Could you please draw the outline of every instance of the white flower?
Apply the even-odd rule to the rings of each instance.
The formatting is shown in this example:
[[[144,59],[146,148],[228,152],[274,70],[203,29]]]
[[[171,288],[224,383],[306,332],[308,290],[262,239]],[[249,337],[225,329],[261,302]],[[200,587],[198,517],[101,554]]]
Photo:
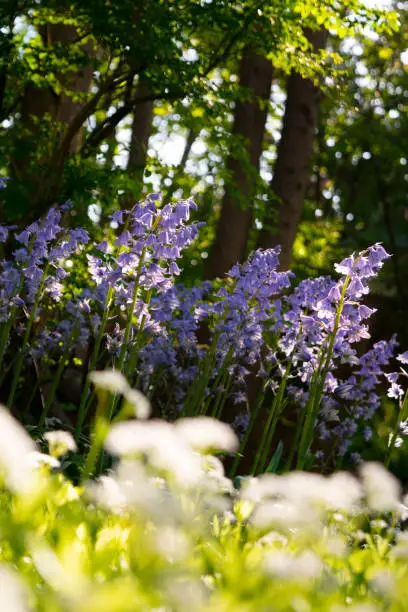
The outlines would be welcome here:
[[[146,419],[150,416],[151,412],[151,408],[150,403],[143,393],[138,390],[134,389],[129,389],[125,394],[125,401],[133,407],[135,416],[139,419]]]
[[[61,463],[55,457],[36,451],[30,452],[29,459],[30,465],[34,468],[38,468],[42,465],[47,465],[53,468],[59,469]]]
[[[101,477],[96,481],[91,481],[86,484],[86,494],[97,503],[119,514],[126,510],[134,510],[149,520],[153,520],[157,523],[171,523],[179,518],[180,510],[175,498],[166,488],[160,479],[148,477],[144,468],[138,461],[124,460],[119,463],[116,474]]]
[[[338,472],[324,479],[326,480],[323,488],[322,488],[320,500],[328,507],[332,509],[337,509],[350,510],[357,505],[362,496],[362,489],[360,484],[357,479],[347,472]]]
[[[193,417],[191,418],[185,418],[178,420],[175,424],[176,429],[188,443],[193,448],[200,451],[217,450],[232,452],[238,450],[239,442],[237,437],[229,425],[210,417]]]
[[[128,392],[130,388],[123,374],[116,370],[108,370],[101,371],[94,371],[90,373],[89,378],[92,383],[98,388],[102,389],[114,394],[124,394]]]
[[[302,580],[312,580],[318,578],[322,571],[322,563],[319,557],[311,551],[306,550],[299,555],[295,556],[282,550],[278,550],[270,553],[265,557],[263,565],[266,571],[274,576],[285,579]]]
[[[397,544],[393,549],[392,553],[394,557],[408,559],[408,534],[404,532],[398,532],[397,535]]]
[[[153,420],[148,422],[128,421],[124,421],[113,425],[106,439],[105,444],[106,449],[112,454],[119,456],[127,456],[140,453],[147,453],[158,444],[163,443],[175,438],[172,425],[164,421]]]
[[[367,503],[370,509],[379,512],[384,512],[397,510],[400,505],[401,488],[397,479],[384,468],[384,466],[378,463],[364,463],[360,469],[361,476],[362,476]]]
[[[73,437],[69,432],[61,430],[57,430],[55,431],[50,431],[45,433],[44,436],[48,443],[51,455],[55,457],[61,456],[70,451],[75,452],[77,448],[75,441]]]
[[[361,487],[354,477],[344,472],[339,472],[329,477],[316,474],[301,472],[293,472],[283,476],[279,476],[272,474],[265,474],[255,478],[249,478],[243,482],[241,494],[242,499],[257,501],[274,498],[286,499],[303,505],[308,504],[335,509],[349,509],[355,505],[362,495]]]
[[[163,525],[165,526],[159,527],[155,535],[155,542],[158,552],[165,557],[168,562],[172,563],[180,561],[190,552],[190,546],[186,535],[182,530],[171,525]]]
[[[395,577],[391,570],[387,569],[383,569],[376,571],[370,581],[374,590],[382,596],[391,595],[395,590],[396,585],[395,582]]]
[[[29,608],[27,604],[27,590],[25,586],[21,581],[17,573],[8,566],[1,564],[0,567],[0,610],[3,612],[28,612]]]
[[[320,526],[319,513],[310,506],[303,507],[300,503],[282,499],[278,501],[265,501],[256,506],[251,516],[251,521],[254,526],[261,529],[277,527],[291,529],[298,527],[309,528],[314,530]]]
[[[63,547],[59,556],[46,544],[41,540],[37,541],[33,538],[29,544],[32,559],[37,570],[44,580],[51,588],[69,600],[75,605],[80,601],[83,596],[89,589],[89,585],[88,580],[79,561],[79,546],[75,547],[76,542],[74,541],[71,546],[70,554],[64,554]]]
[[[164,421],[153,420],[144,422],[132,421],[126,421],[114,425],[106,438],[105,447],[112,454],[126,457],[139,453],[147,455],[151,465],[159,469],[171,472],[179,483],[188,485],[196,483],[202,475],[202,465],[200,459],[177,432],[174,426]]]
[[[86,493],[90,499],[104,507],[114,512],[119,513],[126,508],[126,497],[124,492],[119,485],[116,479],[110,476],[102,476],[96,481],[90,481],[86,483]]]
[[[22,426],[15,420],[7,409],[0,406],[0,472],[4,471],[5,483],[12,490],[16,492],[24,492],[34,485],[32,474],[33,467],[31,463],[30,456],[36,449],[36,445]]]

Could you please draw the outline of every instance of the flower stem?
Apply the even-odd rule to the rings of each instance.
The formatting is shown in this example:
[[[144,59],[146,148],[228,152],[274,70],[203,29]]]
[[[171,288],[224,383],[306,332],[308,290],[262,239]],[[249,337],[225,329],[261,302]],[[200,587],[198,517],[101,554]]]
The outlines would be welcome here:
[[[21,372],[23,367],[25,348],[29,345],[30,336],[33,325],[42,294],[44,284],[48,271],[48,265],[46,265],[43,272],[33,306],[27,324],[23,339],[23,343],[18,356],[15,369],[13,374],[13,378],[10,391],[7,402],[7,406],[11,410],[14,402],[15,394],[17,390]]]

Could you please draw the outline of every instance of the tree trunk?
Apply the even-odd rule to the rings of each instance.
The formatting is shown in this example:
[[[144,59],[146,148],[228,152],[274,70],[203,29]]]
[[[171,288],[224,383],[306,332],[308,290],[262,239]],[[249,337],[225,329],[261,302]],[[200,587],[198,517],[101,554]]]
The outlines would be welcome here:
[[[270,248],[277,245],[281,245],[281,254],[280,263],[281,269],[288,269],[291,262],[293,245],[296,235],[298,225],[301,218],[305,193],[309,177],[309,167],[313,151],[313,146],[317,124],[320,95],[320,88],[311,81],[294,73],[289,76],[287,90],[287,96],[281,136],[278,147],[271,187],[278,201],[275,208],[272,203],[264,222],[264,226],[259,236],[258,245],[263,248]],[[323,29],[315,32],[307,31],[307,37],[316,52],[325,48],[327,37],[327,31]]]
[[[25,196],[32,215],[36,216],[36,208],[49,205],[49,199],[54,198],[60,177],[53,176],[53,156],[57,147],[64,137],[65,131],[73,118],[85,103],[81,100],[74,100],[72,95],[89,93],[93,75],[93,68],[90,62],[79,70],[65,72],[59,76],[61,84],[69,93],[56,93],[51,87],[41,88],[33,84],[26,87],[21,104],[21,118],[16,127],[16,141],[10,157],[11,172],[20,185],[20,193]],[[40,34],[46,47],[56,44],[69,47],[78,39],[78,32],[73,26],[57,23],[40,27]],[[83,127],[72,134],[67,150],[66,155],[78,152],[81,145]],[[90,57],[97,52],[92,42],[89,40],[80,47]],[[43,122],[48,117],[46,130]]]
[[[152,130],[154,101],[146,101],[137,106],[133,114],[133,118],[127,165],[128,176],[134,181],[134,187],[131,194],[129,194],[123,199],[122,208],[128,208],[133,206],[134,202],[138,200],[143,188],[143,179],[146,163],[148,144]],[[136,90],[137,95],[144,96],[150,93],[148,85],[145,80],[140,80]]]
[[[258,172],[267,115],[267,104],[269,100],[273,73],[272,63],[264,57],[255,53],[246,47],[241,61],[240,70],[240,85],[250,90],[244,101],[237,101],[232,132],[233,138],[238,138],[244,141],[243,148],[232,146],[228,161],[228,169],[231,174],[231,183],[226,185],[214,243],[212,247],[206,272],[207,278],[222,276],[238,261],[243,258],[253,216],[252,205],[255,194],[254,183],[251,171]],[[246,153],[246,161],[242,156]]]

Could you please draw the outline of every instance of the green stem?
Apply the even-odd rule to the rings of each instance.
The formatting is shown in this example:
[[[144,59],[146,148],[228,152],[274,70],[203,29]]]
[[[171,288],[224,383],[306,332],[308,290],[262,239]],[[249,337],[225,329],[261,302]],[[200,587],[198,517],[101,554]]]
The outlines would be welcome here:
[[[101,323],[91,356],[88,374],[94,370],[96,366],[104,333],[105,331],[109,316],[111,303],[113,296],[113,288],[109,287]],[[88,396],[90,385],[90,383],[88,376],[85,381],[81,395],[75,434],[77,441],[81,433],[83,424],[85,420],[90,405],[88,401]]]
[[[147,316],[146,314],[143,314],[138,331],[136,337],[134,345],[132,349],[128,365],[127,365],[125,374],[129,379],[136,368],[139,351],[143,332]],[[152,289],[150,289],[147,294],[146,299],[146,306],[149,306],[152,296]]]
[[[214,335],[212,343],[201,362],[196,376],[194,380],[191,384],[186,395],[183,406],[182,416],[193,416],[195,413],[195,409],[200,406],[204,398],[206,389],[210,380],[215,361],[215,356],[217,344],[219,338],[220,332],[219,332]]]
[[[118,361],[118,370],[122,372],[123,367],[126,356],[130,336],[133,322],[134,313],[138,295],[140,282],[146,251],[146,247],[144,247],[141,253],[136,273],[132,295],[132,300],[127,312],[127,318],[123,342]]]
[[[224,407],[228,397],[228,394],[231,388],[232,384],[232,377],[226,372],[224,378],[222,382],[223,386],[225,387],[223,392],[218,396],[212,412],[212,416],[217,419],[221,419]]]
[[[68,359],[72,343],[75,337],[77,330],[78,320],[76,320],[73,326],[68,339],[65,345],[63,353],[59,361],[58,367],[52,382],[51,388],[47,396],[41,415],[39,425],[43,427],[50,408],[54,400],[66,363]]]
[[[302,326],[300,326],[295,342],[294,346],[291,353],[280,385],[277,393],[273,401],[263,433],[262,439],[258,449],[252,469],[252,474],[255,474],[259,464],[261,471],[267,458],[274,433],[280,416],[284,407],[283,400],[286,389],[288,378],[290,374],[297,345],[302,333]]]
[[[96,420],[90,449],[86,459],[82,473],[81,482],[91,478],[96,475],[96,469],[99,457],[102,451],[105,439],[109,430],[109,424],[107,420],[99,416]]]
[[[300,470],[304,468],[305,463],[313,437],[313,431],[320,404],[321,398],[323,394],[324,386],[331,362],[335,341],[340,324],[340,320],[345,301],[346,291],[350,281],[350,275],[348,275],[345,280],[342,290],[340,299],[336,314],[335,323],[331,334],[324,364],[321,372],[318,370],[316,381],[316,391],[311,399],[307,404],[305,423],[300,441],[298,458],[296,468]]]
[[[303,409],[300,409],[296,427],[295,434],[291,447],[290,453],[285,466],[285,471],[289,471],[295,456],[303,429],[304,423],[309,402],[313,401],[316,391],[318,373],[323,366],[324,358],[323,348],[321,348],[318,357],[318,362],[319,364],[317,369],[312,375],[309,389],[309,393],[307,401]]]
[[[117,364],[117,369],[122,373],[128,348],[133,322],[135,308],[139,291],[140,280],[142,272],[146,251],[146,247],[144,247],[141,253],[136,273],[132,295],[132,299],[127,312],[127,318],[123,341]],[[111,400],[108,412],[108,419],[111,419],[115,411],[118,400],[118,396],[114,395]]]
[[[2,329],[1,333],[0,344],[0,361],[1,367],[3,364],[3,360],[6,349],[8,339],[10,332],[15,326],[15,316],[19,306],[14,305],[8,318]],[[24,274],[21,274],[20,281],[16,292],[9,298],[11,299],[17,296],[19,296],[24,286],[24,282],[25,278]],[[28,251],[28,255],[32,253],[33,244],[30,244]],[[48,269],[48,266],[45,267]]]
[[[255,405],[255,409],[251,413],[250,420],[239,448],[238,452],[237,452],[229,473],[229,478],[231,479],[235,476],[240,462],[243,456],[244,451],[248,441],[254,425],[264,401],[265,385],[263,385],[257,396]],[[273,366],[270,366],[267,372],[267,376],[269,377]]]
[[[46,265],[43,272],[39,285],[39,286],[26,328],[21,349],[17,360],[7,404],[8,407],[11,411],[14,401],[15,395],[19,382],[20,375],[23,367],[25,349],[29,342],[31,332],[43,290],[44,282],[48,272],[48,265]]]

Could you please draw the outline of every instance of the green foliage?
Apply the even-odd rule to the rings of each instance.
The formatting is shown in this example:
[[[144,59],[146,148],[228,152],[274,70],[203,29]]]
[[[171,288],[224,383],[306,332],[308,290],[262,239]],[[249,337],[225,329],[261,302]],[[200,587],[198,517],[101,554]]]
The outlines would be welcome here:
[[[205,437],[200,434],[204,423],[199,419],[160,428],[155,423],[126,422],[129,433],[118,424],[108,434],[107,444],[123,456],[110,475],[75,486],[62,474],[60,463],[65,453],[72,462],[73,441],[65,433],[54,431],[46,434],[52,455],[38,454],[27,434],[0,408],[2,430],[1,463],[0,498],[0,600],[4,610],[20,611],[91,612],[122,612],[140,610],[253,612],[261,610],[354,610],[405,610],[408,580],[406,534],[402,526],[407,514],[397,481],[378,464],[366,464],[359,480],[343,472],[328,477],[297,472],[283,476],[268,474],[255,478],[241,479],[239,491],[223,474],[222,463],[203,448],[211,442],[229,439],[226,431],[221,438],[215,422],[207,421]],[[136,432],[142,425],[143,439]]]
[[[407,204],[406,135],[407,126],[405,109],[406,105],[407,70],[405,55],[407,34],[406,3],[395,4],[399,11],[397,22],[381,33],[369,32],[365,35],[358,35],[339,44],[333,40],[333,45],[341,53],[343,76],[338,80],[336,92],[329,88],[323,101],[315,163],[315,170],[321,186],[315,201],[315,207],[321,209],[324,219],[347,219],[343,229],[343,239],[357,248],[373,239],[382,241],[395,255],[393,274],[387,280],[400,300],[406,295],[407,244],[406,219]],[[383,285],[382,292],[389,291]]]
[[[121,205],[120,189],[140,194],[140,184],[129,185],[126,173],[117,164],[111,151],[119,151],[114,135],[129,115],[138,111],[137,83],[141,77],[147,83],[151,98],[157,102],[156,119],[163,118],[162,126],[170,134],[189,131],[201,136],[207,150],[196,158],[193,167],[170,168],[154,157],[147,160],[146,189],[152,175],[165,187],[164,179],[171,179],[170,192],[179,187],[189,192],[196,185],[198,199],[217,183],[219,190],[227,179],[224,161],[231,149],[230,114],[236,100],[244,94],[237,85],[237,68],[243,48],[248,45],[269,57],[280,75],[294,70],[310,78],[337,74],[340,57],[332,51],[312,55],[303,29],[326,27],[337,37],[353,34],[369,23],[378,30],[388,32],[395,27],[394,15],[369,10],[357,1],[317,4],[310,0],[280,0],[259,8],[259,3],[249,0],[238,2],[188,0],[182,4],[165,0],[102,2],[93,0],[87,3],[66,0],[16,1],[10,0],[2,3],[0,10],[1,37],[0,73],[0,169],[14,177],[14,187],[4,195],[3,216],[7,218],[36,217],[56,196],[72,198],[79,210],[84,211],[97,200],[103,208],[113,194],[117,199],[115,205]],[[266,185],[254,176],[254,192],[265,192]],[[89,68],[93,74],[88,87],[80,80]],[[219,191],[215,190],[213,204],[219,199]],[[100,148],[107,145],[110,153],[106,155]]]

